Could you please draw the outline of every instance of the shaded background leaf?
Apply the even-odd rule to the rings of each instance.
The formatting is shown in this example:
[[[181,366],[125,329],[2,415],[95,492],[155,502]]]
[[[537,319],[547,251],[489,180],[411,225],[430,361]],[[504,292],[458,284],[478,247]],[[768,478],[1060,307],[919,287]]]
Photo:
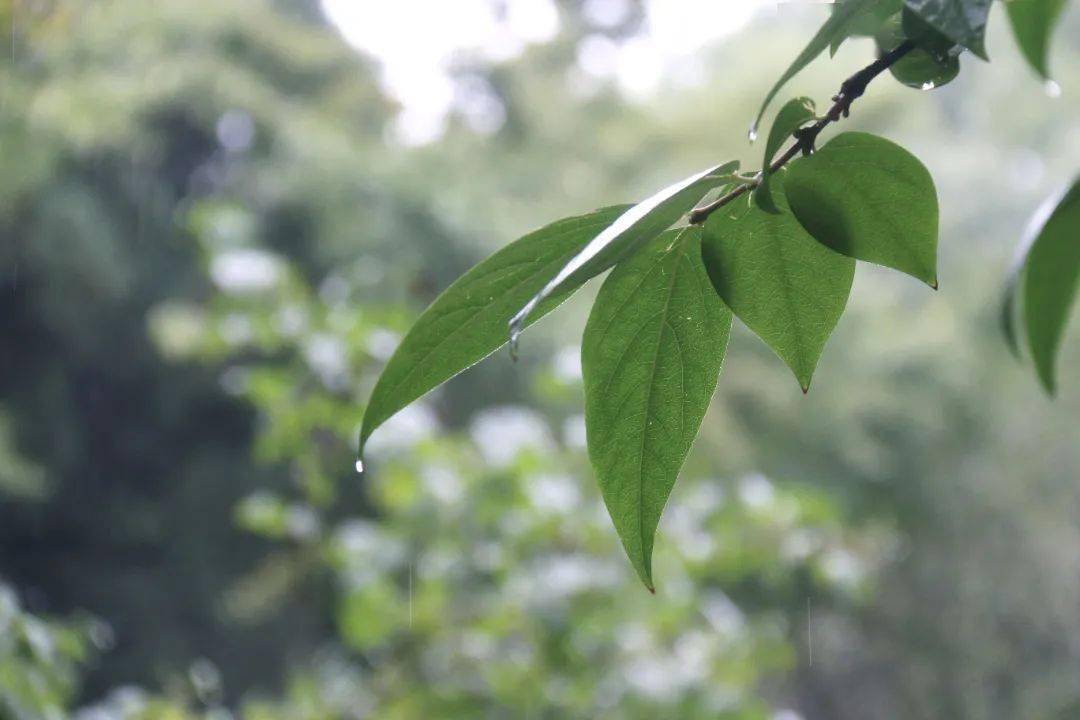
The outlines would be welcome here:
[[[1077,292],[1077,286],[1080,279],[1080,180],[1077,180],[1064,195],[1037,234],[1028,254],[1023,277],[1023,314],[1030,351],[1042,384],[1052,396],[1056,391],[1056,359]]]
[[[1049,54],[1050,40],[1066,4],[1066,0],[1015,0],[1006,3],[1009,21],[1015,38],[1025,58],[1042,78],[1050,79],[1049,62]]]

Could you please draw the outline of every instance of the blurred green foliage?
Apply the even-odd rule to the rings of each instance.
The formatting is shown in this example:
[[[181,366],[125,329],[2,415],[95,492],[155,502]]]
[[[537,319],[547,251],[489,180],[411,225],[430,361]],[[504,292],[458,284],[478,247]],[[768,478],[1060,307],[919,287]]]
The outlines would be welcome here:
[[[344,44],[310,1],[46,0],[0,5],[0,37],[14,37],[13,53],[0,53],[0,579],[0,717],[111,720],[475,717],[773,717],[788,707],[808,718],[1066,718],[1077,703],[1080,518],[1075,391],[1051,406],[1000,348],[991,302],[1030,207],[1080,165],[1078,94],[1046,99],[1003,31],[990,34],[994,73],[972,61],[958,80],[934,95],[884,85],[867,96],[849,123],[893,136],[929,162],[943,201],[942,292],[931,298],[914,281],[860,270],[850,306],[805,398],[746,330],[736,330],[719,391],[661,526],[654,599],[627,570],[583,454],[578,348],[583,303],[569,303],[558,321],[539,324],[519,367],[498,355],[405,412],[372,437],[370,473],[352,471],[361,402],[404,329],[430,299],[478,257],[552,218],[634,199],[719,157],[761,155],[741,142],[748,115],[805,37],[805,23],[769,17],[701,59],[708,83],[671,86],[644,103],[624,100],[605,82],[583,83],[574,58],[582,37],[600,32],[574,2],[561,3],[562,34],[496,66],[463,60],[459,75],[486,84],[505,106],[506,122],[495,135],[475,134],[458,113],[438,144],[407,150],[385,139],[396,108],[377,85],[377,68]],[[863,40],[810,69],[791,90],[822,99],[873,51]],[[1067,91],[1080,63],[1076,12],[1063,18],[1054,64]],[[1074,340],[1062,355],[1063,387],[1080,387]]]

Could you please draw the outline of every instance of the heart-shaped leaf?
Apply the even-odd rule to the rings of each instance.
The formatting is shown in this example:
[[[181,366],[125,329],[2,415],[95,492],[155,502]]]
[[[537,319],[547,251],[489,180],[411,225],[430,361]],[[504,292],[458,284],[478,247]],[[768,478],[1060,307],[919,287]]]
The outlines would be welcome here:
[[[1079,178],[1060,200],[1035,234],[1035,238],[1028,253],[1022,281],[1023,295],[1023,317],[1027,332],[1028,344],[1039,376],[1048,393],[1052,395],[1056,392],[1056,359],[1076,295],[1080,278],[1080,180]]]
[[[1014,0],[1006,4],[1008,15],[1016,41],[1025,57],[1034,69],[1045,79],[1049,79],[1049,49],[1050,39],[1065,6],[1066,0]]]
[[[701,260],[701,228],[694,227],[663,233],[614,270],[602,286],[584,333],[582,355],[589,454],[606,504],[628,556],[646,587],[653,588],[651,557],[656,528],[679,471],[694,440],[716,386],[730,332],[731,314],[713,291]]]
[[[510,341],[513,348],[530,315],[546,298],[565,288],[579,285],[610,268],[671,226],[696,205],[707,192],[736,179],[731,175],[740,167],[737,161],[702,171],[667,187],[629,209],[569,261],[558,274],[528,301],[510,321]]]
[[[812,99],[803,97],[791,100],[783,106],[777,115],[767,139],[760,183],[753,193],[753,197],[758,206],[767,212],[774,213],[780,212],[772,198],[769,181],[771,174],[770,166],[774,157],[784,143],[789,138],[802,126],[815,119],[816,107]]]
[[[785,172],[774,175],[773,194],[782,214],[769,214],[746,202],[733,203],[710,216],[704,227],[703,259],[712,283],[727,306],[791,368],[804,391],[808,391],[814,370],[827,340],[845,309],[854,275],[855,261],[832,251],[811,237],[787,209]]]
[[[791,210],[810,234],[833,250],[857,259],[893,268],[911,275],[937,288],[936,260],[939,214],[936,191],[930,174],[918,159],[896,144],[874,135],[853,132],[839,135],[813,155],[792,162],[786,181],[786,191]]]
[[[983,59],[988,59],[985,47],[985,33],[992,0],[905,0],[906,6],[936,30],[954,42],[967,48]]]
[[[451,285],[418,319],[394,353],[377,382],[365,412],[360,438],[360,451],[373,431],[398,411],[455,375],[491,354],[506,342],[506,324],[514,312],[550,280],[565,264],[627,209],[625,204],[558,221],[517,240],[480,263]],[[567,298],[581,283],[565,286],[539,307],[531,320],[537,320]]]

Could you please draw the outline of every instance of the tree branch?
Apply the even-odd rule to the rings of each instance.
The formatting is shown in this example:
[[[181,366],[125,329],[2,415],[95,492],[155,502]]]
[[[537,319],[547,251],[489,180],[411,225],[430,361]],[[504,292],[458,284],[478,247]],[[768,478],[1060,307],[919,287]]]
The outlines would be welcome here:
[[[838,94],[832,98],[834,103],[826,115],[810,126],[797,130],[794,134],[796,141],[770,165],[769,172],[774,174],[801,153],[807,155],[813,151],[818,136],[830,124],[850,115],[852,103],[864,94],[870,82],[914,49],[916,45],[911,40],[907,40],[843,82]],[[711,203],[694,209],[690,214],[689,221],[693,225],[702,224],[714,212],[757,187],[761,182],[762,175],[760,172],[753,181],[740,185]]]

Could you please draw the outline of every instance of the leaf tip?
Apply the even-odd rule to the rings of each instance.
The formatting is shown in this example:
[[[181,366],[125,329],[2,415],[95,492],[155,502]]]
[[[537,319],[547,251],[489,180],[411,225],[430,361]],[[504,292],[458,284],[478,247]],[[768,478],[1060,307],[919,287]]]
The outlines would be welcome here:
[[[1057,385],[1054,376],[1050,372],[1042,371],[1039,374],[1041,383],[1049,399],[1054,400],[1057,395]]]
[[[801,385],[801,389],[804,395],[804,396],[809,394],[810,389],[810,385],[811,384],[807,383]]]
[[[937,278],[935,278],[928,282],[929,287],[936,292],[939,290],[939,282]]]

